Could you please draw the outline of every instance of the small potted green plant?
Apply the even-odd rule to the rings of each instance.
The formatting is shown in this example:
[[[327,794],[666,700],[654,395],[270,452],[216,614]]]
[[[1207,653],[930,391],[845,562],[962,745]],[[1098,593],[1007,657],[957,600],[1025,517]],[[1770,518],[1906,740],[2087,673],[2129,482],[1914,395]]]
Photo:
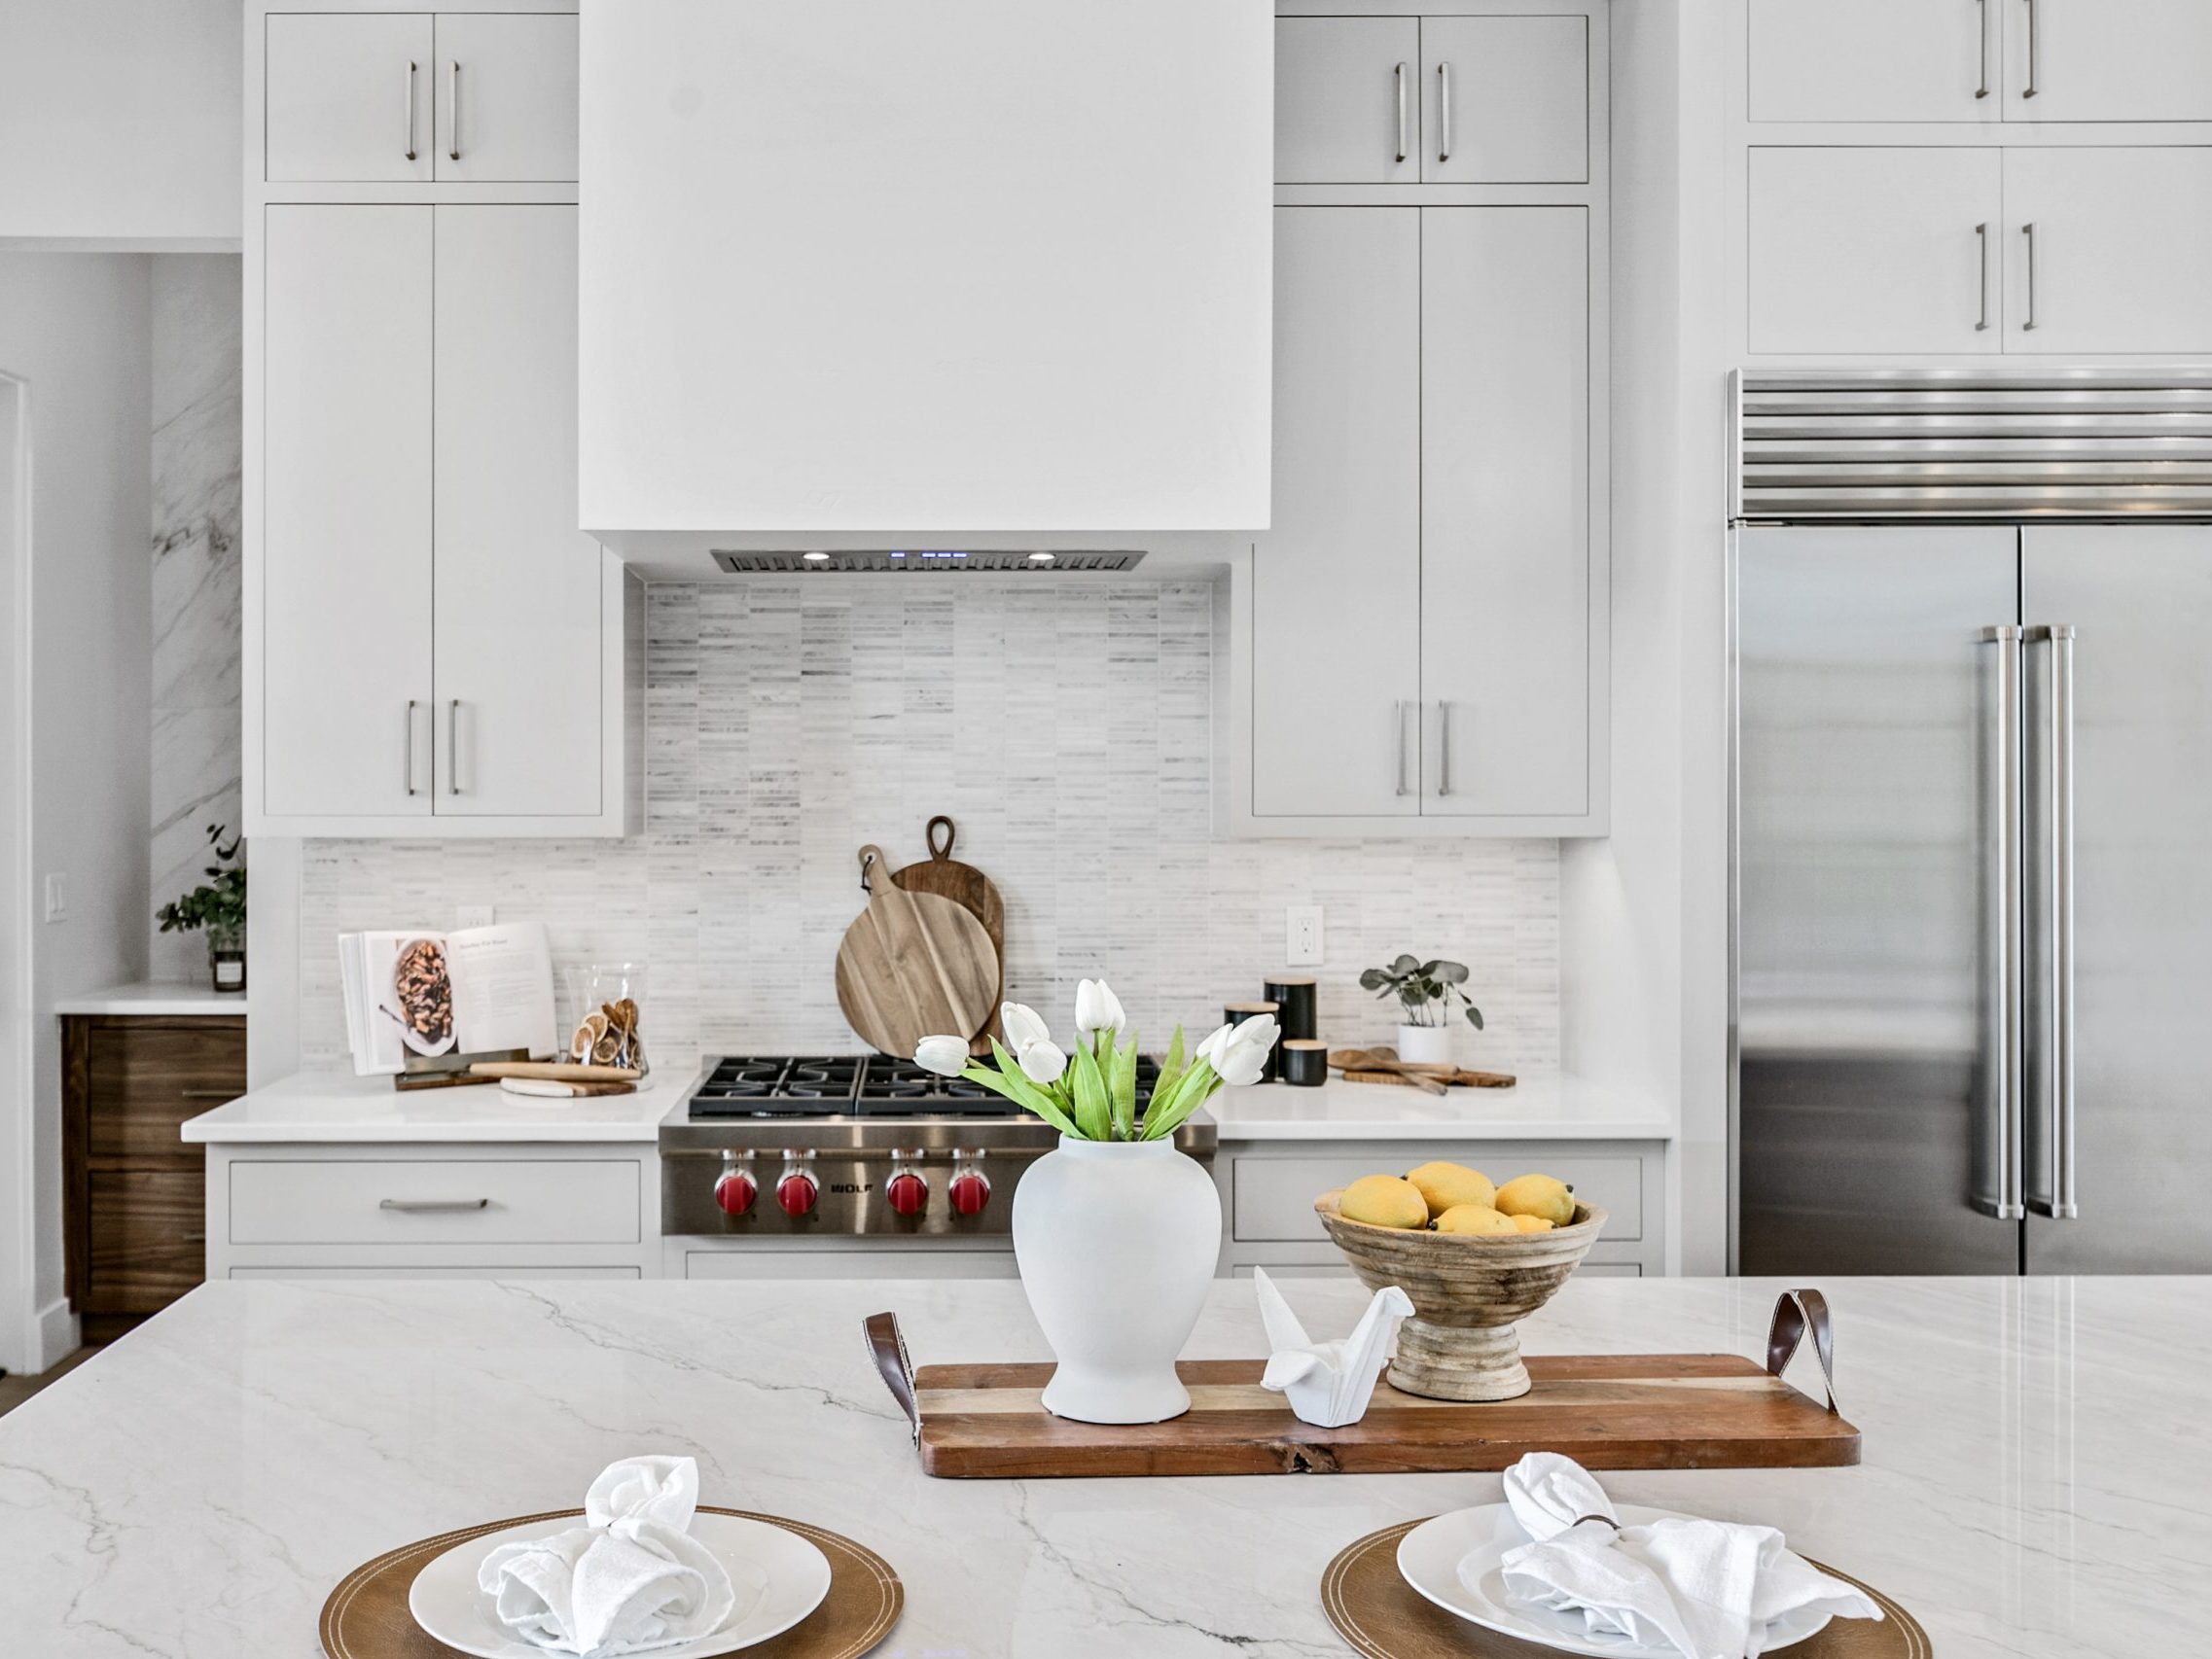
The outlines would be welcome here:
[[[1440,959],[1424,961],[1403,954],[1386,968],[1365,970],[1359,981],[1363,989],[1376,992],[1379,1000],[1396,999],[1405,1015],[1398,1027],[1396,1044],[1399,1059],[1409,1065],[1452,1065],[1450,1011],[1455,1003],[1473,1028],[1483,1030],[1483,1014],[1461,988],[1470,976],[1466,965]]]
[[[161,932],[205,930],[212,985],[218,992],[243,992],[246,988],[247,869],[240,857],[244,837],[235,836],[225,846],[226,826],[208,825],[207,835],[215,862],[203,871],[211,879],[155,912]]]

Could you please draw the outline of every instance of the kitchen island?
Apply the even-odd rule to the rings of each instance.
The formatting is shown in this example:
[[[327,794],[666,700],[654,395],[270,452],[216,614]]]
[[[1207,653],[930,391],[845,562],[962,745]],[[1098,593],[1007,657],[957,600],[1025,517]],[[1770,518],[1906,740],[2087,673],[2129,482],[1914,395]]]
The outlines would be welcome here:
[[[820,1281],[802,1284],[235,1283],[205,1286],[0,1422],[0,1628],[39,1655],[295,1656],[312,1654],[321,1602],[348,1569],[393,1545],[471,1522],[573,1504],[606,1462],[642,1451],[688,1452],[700,1462],[704,1501],[792,1515],[849,1535],[884,1554],[905,1580],[908,1608],[884,1655],[1297,1659],[1345,1653],[1315,1595],[1321,1569],[1345,1542],[1385,1524],[1499,1497],[1496,1475],[1337,1476],[973,1482],[927,1479],[859,1338],[865,1314],[895,1308],[918,1362],[1047,1356],[1015,1283],[911,1281],[883,1287]],[[1880,1586],[1919,1616],[1943,1659],[2201,1653],[2212,1641],[2212,1611],[2194,1589],[2212,1556],[2212,1456],[2197,1426],[2212,1325],[2212,1279],[1831,1281],[1841,1406],[1864,1431],[1865,1464],[1837,1469],[1606,1475],[1614,1498],[1779,1525],[1802,1549]],[[1529,1352],[1763,1351],[1773,1282],[1577,1280],[1522,1329]],[[1262,1350],[1249,1285],[1218,1283],[1188,1356],[1250,1356]],[[1364,1298],[1352,1285],[1296,1283],[1288,1293],[1316,1330],[1347,1324]]]

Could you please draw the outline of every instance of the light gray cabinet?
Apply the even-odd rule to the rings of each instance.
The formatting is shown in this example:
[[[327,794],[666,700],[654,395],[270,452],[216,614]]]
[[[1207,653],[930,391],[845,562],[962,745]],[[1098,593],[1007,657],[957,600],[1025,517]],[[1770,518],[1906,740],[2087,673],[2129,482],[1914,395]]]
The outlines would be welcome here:
[[[299,834],[624,833],[633,802],[634,766],[623,714],[637,657],[631,638],[638,585],[576,525],[576,208],[572,205],[273,205],[265,214],[261,601],[254,614],[261,673],[249,677],[248,832]]]
[[[1273,527],[1262,540],[1253,572],[1253,805],[1259,815],[1412,816],[1420,811],[1417,731],[1420,697],[1421,509],[1421,209],[1320,207],[1276,210]]]
[[[578,18],[571,13],[315,12],[268,15],[265,20],[266,177],[272,182],[569,182],[578,177]]]
[[[1588,23],[1580,16],[1431,16],[1420,19],[1423,99],[1422,180],[1429,183],[1567,183],[1588,179]]]
[[[1371,183],[1416,182],[1420,179],[1420,21],[1414,17],[1301,17],[1276,19],[1276,178],[1286,183]]]
[[[1584,206],[1504,207],[1287,207],[1278,209],[1274,515],[1252,563],[1251,805],[1253,819],[1441,819],[1557,834],[1589,813],[1591,575],[1588,213]]]
[[[266,177],[272,182],[423,182],[433,178],[433,19],[428,13],[283,13],[266,17]]]
[[[1752,147],[1748,159],[1748,343],[1752,352],[1884,354],[2192,354],[2212,351],[2212,306],[2204,301],[2201,273],[2212,257],[2212,147]]]

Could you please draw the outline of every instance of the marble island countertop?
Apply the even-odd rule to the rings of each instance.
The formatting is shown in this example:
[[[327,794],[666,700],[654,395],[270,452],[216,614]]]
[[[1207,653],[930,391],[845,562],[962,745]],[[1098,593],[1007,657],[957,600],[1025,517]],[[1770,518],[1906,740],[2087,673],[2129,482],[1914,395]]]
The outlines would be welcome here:
[[[0,1624],[25,1652],[70,1656],[281,1656],[312,1654],[320,1604],[350,1568],[392,1545],[473,1521],[572,1504],[607,1461],[647,1450],[697,1457],[706,1500],[796,1516],[852,1535],[887,1556],[907,1584],[907,1613],[881,1653],[1055,1659],[1319,1659],[1347,1652],[1323,1616],[1315,1587],[1327,1560],[1357,1535],[1398,1521],[1499,1497],[1495,1474],[946,1482],[925,1478],[858,1336],[866,1313],[896,1308],[918,1361],[1046,1357],[1016,1283],[231,1283],[206,1286],[0,1421]],[[2199,1430],[2212,1280],[1831,1280],[1841,1405],[1865,1433],[1865,1464],[1845,1469],[1606,1474],[1615,1499],[1777,1524],[1798,1547],[1880,1586],[1916,1613],[1943,1659],[2184,1654],[2212,1644],[2212,1613],[2196,1588],[2212,1553],[2212,1457]],[[1756,1282],[1576,1280],[1523,1332],[1531,1352],[1761,1351],[1776,1284]],[[1258,1354],[1261,1334],[1249,1285],[1220,1283],[1188,1352],[1194,1358]],[[1298,1281],[1288,1293],[1316,1328],[1347,1325],[1363,1296],[1355,1287]]]

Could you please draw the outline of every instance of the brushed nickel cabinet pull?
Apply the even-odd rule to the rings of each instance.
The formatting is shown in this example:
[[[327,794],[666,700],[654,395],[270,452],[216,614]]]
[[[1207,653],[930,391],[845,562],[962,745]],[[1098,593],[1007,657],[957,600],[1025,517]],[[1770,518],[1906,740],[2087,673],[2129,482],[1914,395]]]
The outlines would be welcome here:
[[[246,1091],[242,1088],[235,1089],[214,1088],[187,1088],[179,1090],[179,1098],[186,1100],[213,1100],[227,1102],[234,1099]]]
[[[2030,222],[2023,225],[2023,233],[2026,239],[2026,314],[2022,332],[2036,329],[2037,252],[2036,225]]]
[[[412,161],[417,159],[417,152],[414,142],[417,64],[410,60],[407,66],[405,92],[405,159]]]
[[[1438,159],[1441,164],[1448,161],[1451,150],[1452,104],[1448,62],[1440,62],[1438,69],[1439,77],[1439,151]]]
[[[1980,253],[1979,306],[1979,319],[1975,327],[1978,333],[1986,331],[1989,326],[1988,303],[1988,275],[1989,254],[1987,225],[1985,221],[1976,226]]]
[[[1395,794],[1402,798],[1410,793],[1409,779],[1409,755],[1406,715],[1409,705],[1402,701],[1392,705],[1397,737],[1397,780]]]
[[[447,761],[448,794],[457,796],[463,793],[459,779],[458,757],[458,717],[461,705],[460,699],[450,699],[448,706]]]
[[[2038,96],[2040,73],[2039,0],[2025,0],[2027,8],[2026,46],[2027,61],[2027,80],[2022,91],[2023,99]]]
[[[459,139],[459,90],[461,67],[455,58],[449,62],[448,127],[449,159],[457,162],[461,158]]]
[[[1451,775],[1451,706],[1450,701],[1440,699],[1438,705],[1440,720],[1440,763],[1438,793],[1439,798],[1450,795],[1452,792]]]
[[[418,703],[416,699],[409,699],[405,705],[405,736],[403,756],[404,785],[406,794],[410,796],[416,795],[414,759],[414,742],[415,713]]]
[[[1407,64],[1401,61],[1394,67],[1397,129],[1396,163],[1402,164],[1407,160],[1409,146]]]
[[[1990,95],[1989,53],[1990,14],[1987,0],[1979,0],[1980,20],[1979,65],[1980,80],[1975,95],[1977,100],[1985,99]]]
[[[476,1212],[487,1209],[489,1201],[485,1196],[473,1199],[400,1199],[387,1197],[379,1201],[379,1209],[405,1213]]]

